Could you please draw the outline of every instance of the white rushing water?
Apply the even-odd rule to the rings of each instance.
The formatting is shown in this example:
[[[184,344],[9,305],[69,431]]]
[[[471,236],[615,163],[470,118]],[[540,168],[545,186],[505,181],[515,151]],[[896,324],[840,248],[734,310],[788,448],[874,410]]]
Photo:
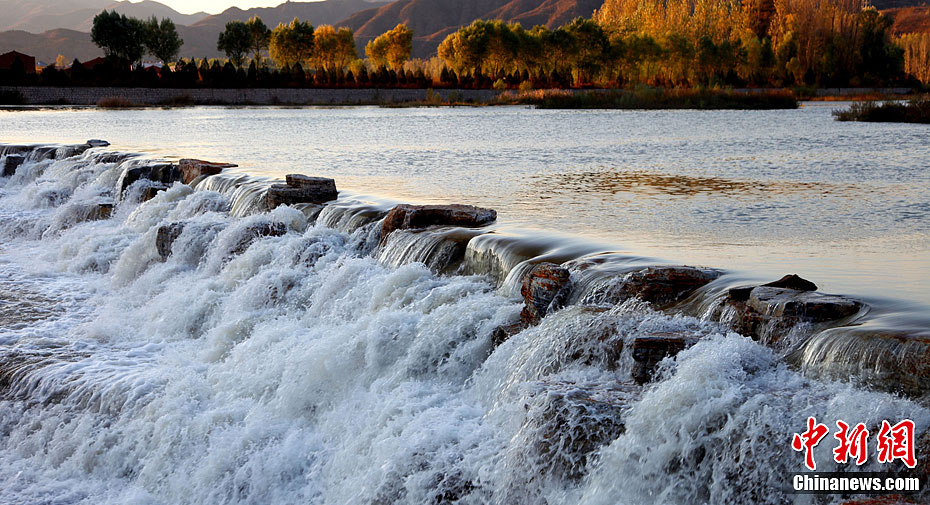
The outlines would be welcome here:
[[[522,302],[484,275],[438,275],[419,262],[403,261],[403,253],[424,260],[437,244],[416,247],[397,237],[398,250],[375,253],[378,224],[324,214],[315,222],[289,206],[241,217],[230,214],[242,192],[215,182],[193,189],[179,184],[140,204],[144,180],[128,188],[107,219],[87,221],[97,204],[112,198],[122,171],[133,164],[93,149],[71,158],[28,160],[0,188],[0,504],[446,504],[653,504],[828,503],[839,498],[785,494],[789,472],[802,470],[803,457],[790,448],[791,434],[801,431],[808,416],[877,426],[884,420],[914,419],[921,434],[930,424],[930,410],[912,400],[862,389],[850,383],[806,379],[771,350],[706,320],[657,312],[639,301],[596,310],[569,306],[492,348],[492,331],[518,317]],[[700,342],[662,365],[659,381],[641,390],[630,382],[629,343],[639,335],[686,332]],[[165,261],[155,246],[159,226],[185,222]],[[826,443],[816,451],[819,469],[837,469]],[[257,228],[282,232],[255,236]],[[883,469],[871,459],[866,469]]]

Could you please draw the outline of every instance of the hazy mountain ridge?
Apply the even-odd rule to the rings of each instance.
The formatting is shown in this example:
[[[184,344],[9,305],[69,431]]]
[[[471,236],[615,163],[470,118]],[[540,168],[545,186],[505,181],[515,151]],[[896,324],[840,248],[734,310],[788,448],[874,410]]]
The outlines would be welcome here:
[[[127,1],[99,0],[62,0],[55,2],[40,0],[26,3],[21,0],[0,0],[0,8],[5,14],[0,22],[0,30],[21,30],[33,33],[38,33],[58,29],[65,29],[89,32],[92,26],[92,19],[102,10],[114,10],[123,14],[139,18],[147,18],[154,15],[160,18],[170,18],[177,24],[192,24],[209,16],[209,14],[202,12],[194,14],[182,14],[163,4],[152,0],[147,0],[137,3],[131,3]]]
[[[414,57],[428,57],[434,54],[438,45],[447,35],[477,19],[501,19],[508,22],[519,22],[527,28],[539,24],[554,28],[567,23],[578,16],[589,17],[603,4],[603,0],[476,0],[464,2],[457,0],[399,0],[388,5],[359,12],[339,23],[353,29],[360,45],[403,22],[414,31]]]
[[[243,10],[237,7],[232,7],[218,14],[207,17],[193,24],[191,28],[213,27],[221,31],[227,22],[237,20],[245,20],[258,15],[268,27],[272,28],[281,23],[287,23],[296,17],[304,20],[308,20],[316,26],[322,24],[335,24],[359,11],[369,9],[374,5],[382,4],[386,0],[328,0],[316,2],[286,2],[274,7],[264,7],[252,8]]]

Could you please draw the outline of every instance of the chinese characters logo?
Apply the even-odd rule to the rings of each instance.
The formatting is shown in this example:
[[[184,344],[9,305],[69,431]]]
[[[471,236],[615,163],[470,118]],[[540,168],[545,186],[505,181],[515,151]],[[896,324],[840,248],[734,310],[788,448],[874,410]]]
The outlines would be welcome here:
[[[876,450],[878,463],[890,463],[898,459],[910,468],[914,468],[916,464],[914,445],[914,436],[915,426],[913,420],[907,419],[892,426],[887,420],[883,421],[876,438]],[[864,423],[860,423],[853,427],[842,421],[837,421],[837,430],[833,436],[839,442],[833,451],[834,462],[841,463],[852,461],[858,466],[867,463],[869,448],[868,441],[870,434]],[[816,471],[816,464],[813,457],[813,450],[830,432],[825,424],[818,423],[814,417],[808,417],[807,428],[803,433],[793,435],[792,448],[796,451],[805,452],[805,466],[812,471]]]

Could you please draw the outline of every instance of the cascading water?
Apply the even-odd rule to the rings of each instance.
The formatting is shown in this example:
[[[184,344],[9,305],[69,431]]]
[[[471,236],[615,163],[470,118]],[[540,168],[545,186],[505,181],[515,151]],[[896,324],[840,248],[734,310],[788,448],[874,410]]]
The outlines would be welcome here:
[[[395,232],[379,247],[381,208],[345,204],[260,211],[261,180],[215,175],[192,187],[177,184],[142,202],[147,180],[135,181],[119,194],[121,177],[147,160],[101,150],[41,147],[16,151],[29,153],[14,175],[0,184],[0,503],[461,504],[831,503],[838,497],[787,494],[788,474],[801,469],[802,458],[790,449],[791,433],[801,431],[808,416],[878,425],[883,420],[913,419],[921,434],[930,424],[930,411],[920,401],[802,374],[778,353],[699,315],[661,313],[640,300],[567,306],[500,343],[492,340],[495,330],[518,319],[523,302],[514,296],[530,253],[513,249],[502,235],[470,241],[472,231]],[[660,364],[656,381],[643,388],[631,382],[631,345],[639,336],[687,334],[698,343]],[[589,293],[602,281],[593,266],[574,275]],[[819,469],[839,469],[825,443],[815,452]],[[158,249],[159,233],[174,225],[167,255]],[[105,218],[92,213],[112,203]]]

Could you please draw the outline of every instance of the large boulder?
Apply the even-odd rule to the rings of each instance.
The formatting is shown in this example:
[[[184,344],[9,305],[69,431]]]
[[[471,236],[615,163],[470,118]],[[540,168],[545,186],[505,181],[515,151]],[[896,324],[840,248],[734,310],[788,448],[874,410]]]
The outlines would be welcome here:
[[[255,240],[261,237],[273,237],[285,235],[287,231],[287,225],[282,222],[262,222],[246,226],[238,236],[228,251],[228,256],[231,257],[241,254],[246,251]]]
[[[655,369],[659,362],[668,357],[673,357],[686,348],[695,343],[697,339],[691,335],[681,332],[661,332],[635,338],[631,346],[631,356],[634,363],[631,372],[634,381],[638,384],[644,384],[650,382],[654,377]]]
[[[802,278],[793,273],[785,276],[778,280],[760,285],[766,287],[772,287],[790,289],[801,291],[817,291],[817,286],[812,282]],[[750,293],[758,286],[751,285],[732,288],[729,291],[729,298],[735,300],[744,301],[748,300]]]
[[[156,232],[156,247],[159,255],[162,260],[166,259],[171,255],[173,243],[180,235],[184,228],[184,222],[175,222],[160,226]]]
[[[7,177],[14,175],[17,168],[24,163],[25,159],[24,155],[7,155],[4,160],[2,176]]]
[[[564,267],[551,263],[539,263],[524,276],[521,287],[521,295],[523,296],[525,305],[521,313],[521,321],[527,326],[538,324],[546,314],[561,307],[566,301],[571,289],[570,272]]]
[[[312,177],[299,174],[287,174],[286,179],[286,184],[274,184],[268,188],[266,195],[267,208],[272,209],[280,205],[291,205],[301,203],[319,204],[334,200],[339,196],[334,179],[322,177]]]
[[[115,205],[113,202],[98,202],[93,204],[89,207],[86,220],[91,221],[110,219]]]
[[[230,163],[219,163],[193,159],[181,159],[179,162],[179,168],[181,175],[181,181],[185,184],[189,184],[197,178],[202,176],[215,175],[221,173],[223,169],[237,167],[238,165]]]
[[[389,236],[377,253],[378,261],[395,268],[405,264],[416,262],[425,264],[431,271],[439,273],[453,273],[460,267],[470,241],[475,235],[477,231],[457,228],[442,230],[403,230]]]
[[[718,278],[722,274],[719,270],[682,266],[656,266],[628,273],[617,279],[610,279],[586,296],[582,303],[602,303],[619,304],[631,298],[637,298],[661,308],[673,305],[683,300],[699,288]]]
[[[842,380],[852,378],[872,388],[917,397],[927,397],[930,390],[930,332],[913,332],[864,326],[831,328],[811,336],[797,352],[788,357],[807,374]]]
[[[162,184],[157,184],[145,188],[142,193],[141,197],[141,201],[145,202],[150,200],[156,197],[158,193],[167,190],[169,186]]]
[[[557,381],[543,381],[537,383],[526,403],[528,417],[517,436],[531,466],[544,475],[552,475],[572,480],[579,479],[584,476],[589,457],[602,446],[616,439],[625,431],[625,416],[631,405],[641,394],[641,387],[627,383],[591,384]]]
[[[438,225],[469,227],[483,226],[496,220],[497,213],[495,210],[467,205],[454,204],[450,205],[419,205],[401,204],[392,208],[384,218],[380,238],[382,244],[391,232],[401,229],[415,229]]]

